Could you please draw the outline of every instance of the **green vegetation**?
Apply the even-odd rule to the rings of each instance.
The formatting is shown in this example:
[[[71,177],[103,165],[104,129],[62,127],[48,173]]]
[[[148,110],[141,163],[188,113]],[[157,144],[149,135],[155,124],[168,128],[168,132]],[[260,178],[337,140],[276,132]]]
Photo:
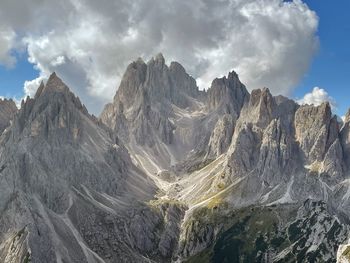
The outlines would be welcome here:
[[[284,255],[279,262],[322,262],[324,255],[331,253],[335,253],[339,244],[342,244],[346,239],[342,237],[342,226],[336,221],[334,221],[331,215],[327,214],[325,206],[320,202],[312,202],[311,206],[313,209],[306,212],[304,216],[298,219],[293,222],[293,218],[297,218],[297,207],[288,207],[289,211],[282,216],[281,215],[285,210],[284,206],[268,207],[252,207],[249,213],[246,209],[239,218],[239,224],[235,223],[231,228],[223,233],[213,247],[213,253],[212,262],[235,262],[236,253],[240,255],[238,262],[266,262],[266,255],[277,254],[286,249],[287,254]],[[318,224],[323,224],[326,222],[332,223],[331,227],[318,238],[323,238],[324,242],[318,246],[316,250],[308,250],[312,244],[309,239]],[[231,246],[231,250],[226,249],[231,243],[235,244],[235,252]],[[320,216],[320,211],[326,212],[326,216]],[[325,244],[332,244],[333,251]],[[220,255],[219,260],[215,261],[215,255]],[[285,225],[284,220],[292,223]],[[244,213],[246,218],[242,220]]]
[[[297,220],[297,221],[293,223],[289,226],[288,231],[289,240],[292,242],[294,242],[302,236],[301,230],[299,224],[303,223],[302,222],[301,220]]]
[[[278,207],[273,208],[269,207],[249,207],[224,214],[219,209],[208,212],[210,208],[214,207],[223,201],[219,198],[215,198],[204,208],[200,209],[194,214],[194,218],[200,225],[205,226],[208,224],[219,225],[223,225],[216,241],[208,248],[200,253],[189,258],[187,263],[202,263],[211,262],[215,263],[228,262],[241,262],[245,263],[256,262],[263,262],[264,258],[264,253],[269,249],[273,249],[281,251],[291,244],[288,239],[285,231],[281,231],[278,227],[279,223],[277,214],[279,213]]]
[[[304,205],[306,209],[302,217],[297,216],[301,204],[287,205],[278,205],[266,207],[248,207],[233,211],[223,207],[224,199],[214,196],[206,206],[193,211],[192,219],[186,223],[192,239],[201,242],[211,236],[206,234],[213,232],[218,233],[215,237],[213,243],[204,243],[209,246],[200,253],[188,258],[188,263],[215,263],[236,262],[240,263],[261,262],[266,262],[268,257],[278,263],[293,262],[323,262],[324,256],[336,253],[338,246],[346,241],[346,236],[343,226],[336,221],[326,210],[323,202],[313,202]],[[314,250],[308,250],[314,243],[308,238],[312,237],[312,233],[317,229],[319,224],[328,225],[327,232],[323,232],[318,238],[323,238],[322,243]],[[350,247],[343,252],[344,256],[350,260]],[[283,251],[280,259],[276,256]]]
[[[208,263],[212,262],[211,260],[213,255],[212,254],[211,249],[207,249],[203,251],[194,256],[189,258],[187,261],[187,263]]]
[[[25,258],[23,259],[23,263],[30,263],[31,261],[31,256],[29,252],[27,252]]]

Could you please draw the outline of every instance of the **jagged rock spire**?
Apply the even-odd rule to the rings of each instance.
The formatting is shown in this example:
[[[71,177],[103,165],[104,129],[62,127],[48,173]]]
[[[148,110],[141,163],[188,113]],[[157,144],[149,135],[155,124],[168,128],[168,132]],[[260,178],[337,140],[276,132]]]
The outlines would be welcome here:
[[[165,59],[162,53],[158,53],[155,58],[155,61],[158,63],[163,65],[164,63],[165,65]]]
[[[347,222],[350,216],[348,167],[344,171],[344,162],[350,155],[350,119],[349,114],[340,135],[338,124],[327,103],[317,106],[301,106],[283,97],[274,97],[267,88],[253,91],[249,94],[235,72],[230,72],[227,77],[215,79],[208,93],[198,90],[194,80],[179,63],[174,62],[167,66],[161,54],[146,63],[140,59],[130,64],[113,102],[106,107],[102,120],[106,125],[97,122],[56,74],[52,74],[46,84],[41,83],[35,97],[27,99],[8,130],[0,136],[0,259],[9,258],[17,261],[30,260],[34,262],[82,262],[98,260],[134,262],[184,260],[206,248],[206,256],[223,250],[216,246],[236,247],[241,232],[234,241],[221,233],[227,229],[232,237],[232,227],[244,218],[243,235],[253,226],[257,233],[249,236],[249,244],[264,244],[264,251],[253,249],[257,254],[242,255],[249,259],[266,258],[280,259],[288,254],[292,258],[312,258],[320,261],[334,258],[336,246],[347,239]],[[276,242],[276,238],[285,240],[281,246],[266,246]],[[297,230],[298,235],[288,235],[291,229]],[[305,226],[308,231],[298,231]],[[241,256],[240,252],[235,251],[235,256]],[[214,244],[216,251],[210,251]]]
[[[233,71],[228,74],[228,77],[217,78],[213,80],[211,87],[208,91],[208,105],[211,110],[216,109],[224,113],[232,114],[237,118],[242,107],[247,102],[249,98],[249,94],[244,85],[240,81],[238,75]]]
[[[27,99],[22,101],[22,105],[17,117],[15,120],[17,124],[14,131],[17,135],[23,132],[30,134],[30,136],[37,136],[42,135],[48,136],[49,133],[60,127],[66,127],[73,130],[73,126],[79,124],[70,125],[81,117],[78,116],[82,114],[91,119],[95,118],[89,114],[85,106],[81,103],[80,99],[73,94],[65,83],[58,77],[56,73],[52,73],[47,81],[46,86],[43,81],[38,88],[34,98],[27,97]],[[72,118],[75,114],[76,119]]]
[[[10,121],[14,118],[15,115],[18,110],[15,103],[12,99],[1,99],[0,97],[0,136],[4,130],[10,125]]]

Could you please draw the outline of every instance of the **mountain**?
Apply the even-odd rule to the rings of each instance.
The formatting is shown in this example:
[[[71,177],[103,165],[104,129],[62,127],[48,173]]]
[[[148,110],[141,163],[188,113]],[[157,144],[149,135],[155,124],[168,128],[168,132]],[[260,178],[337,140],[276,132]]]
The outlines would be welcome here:
[[[9,107],[0,107],[0,124],[4,123],[0,139],[0,262],[217,262],[337,262],[348,262],[349,256],[350,182],[349,178],[350,154],[350,112],[343,123],[339,123],[327,102],[319,106],[301,105],[283,96],[273,96],[267,88],[255,90],[249,93],[235,72],[214,80],[207,91],[199,90],[195,81],[178,62],[166,64],[163,56],[159,54],[148,62],[139,59],[128,66],[113,101],[105,107],[99,118],[90,115],[85,107],[55,73],[39,87],[34,98],[26,98],[19,110]]]
[[[103,258],[113,261],[120,257],[124,262],[143,261],[141,255],[137,253],[128,254],[128,249],[136,243],[141,248],[150,244],[147,235],[160,219],[141,203],[152,198],[156,190],[154,183],[139,169],[133,165],[129,155],[124,146],[118,143],[118,138],[88,113],[80,101],[56,75],[52,74],[45,86],[41,85],[33,99],[28,98],[22,105],[11,126],[1,137],[0,165],[1,169],[0,185],[1,201],[0,231],[1,235],[0,262],[101,262]],[[142,242],[137,237],[139,231],[146,232]],[[143,226],[148,219],[151,230]],[[137,216],[141,212],[146,216],[141,218]],[[131,226],[127,230],[124,225]]]

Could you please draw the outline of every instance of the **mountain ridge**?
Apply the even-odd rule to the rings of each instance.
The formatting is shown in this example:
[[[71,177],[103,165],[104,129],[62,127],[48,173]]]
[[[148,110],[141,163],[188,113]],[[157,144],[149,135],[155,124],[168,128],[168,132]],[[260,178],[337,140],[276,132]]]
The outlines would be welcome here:
[[[208,91],[200,91],[194,80],[178,62],[172,62],[169,67],[160,53],[147,63],[139,59],[128,66],[112,103],[107,105],[99,118],[90,115],[85,107],[54,72],[46,83],[41,83],[34,98],[26,98],[20,110],[5,116],[6,129],[0,136],[0,261],[7,262],[108,262],[233,262],[239,258],[251,262],[282,262],[286,260],[301,262],[334,262],[345,257],[346,243],[349,236],[350,185],[349,180],[350,135],[348,114],[341,128],[328,103],[319,106],[301,105],[283,96],[273,96],[266,87],[249,93],[234,70],[224,77],[215,79]]]

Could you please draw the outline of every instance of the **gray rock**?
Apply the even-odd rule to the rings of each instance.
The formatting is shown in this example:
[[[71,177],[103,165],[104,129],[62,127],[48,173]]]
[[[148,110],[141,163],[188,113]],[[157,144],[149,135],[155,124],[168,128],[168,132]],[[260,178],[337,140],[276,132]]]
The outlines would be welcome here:
[[[10,126],[10,123],[13,119],[18,109],[17,109],[16,105],[13,100],[1,99],[0,100],[0,135],[2,134],[5,129],[9,126]]]
[[[26,98],[18,112],[12,101],[0,100],[0,262],[166,262],[182,262],[188,259],[226,261],[225,257],[234,255],[258,262],[274,262],[302,258],[309,262],[313,259],[333,262],[340,243],[345,243],[348,236],[350,197],[349,171],[350,163],[350,112],[341,128],[328,103],[317,106],[307,105],[299,106],[293,101],[281,96],[274,97],[267,88],[255,90],[249,94],[235,72],[214,81],[208,91],[199,91],[195,81],[178,62],[172,62],[169,67],[160,53],[147,63],[139,59],[128,66],[113,101],[106,106],[99,119],[89,114],[84,105],[55,74],[39,87],[34,98]],[[227,248],[234,249],[249,242],[235,254],[222,252]]]

